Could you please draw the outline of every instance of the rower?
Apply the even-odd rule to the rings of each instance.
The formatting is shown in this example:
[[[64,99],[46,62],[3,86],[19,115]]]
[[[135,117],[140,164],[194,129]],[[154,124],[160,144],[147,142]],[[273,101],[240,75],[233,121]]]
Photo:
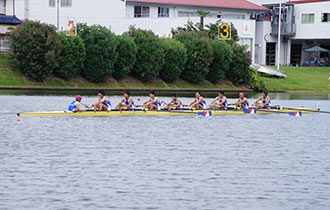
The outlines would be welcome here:
[[[121,109],[135,108],[134,102],[129,91],[125,91],[124,94],[124,98],[120,101],[116,107],[118,110],[118,108]]]
[[[150,110],[161,110],[161,103],[159,99],[155,96],[155,92],[154,91],[150,91],[150,94],[149,92],[150,99],[143,103],[142,106],[144,106],[144,107],[149,109]]]
[[[80,110],[80,106],[82,99],[82,97],[81,96],[77,96],[73,102],[69,105],[68,110],[74,112],[82,111]]]
[[[198,90],[195,94],[196,97],[194,101],[188,105],[190,106],[197,109],[207,109],[207,105],[205,99],[202,97],[200,92]]]
[[[239,98],[235,104],[237,108],[248,109],[249,107],[249,103],[247,99],[244,94],[245,93],[240,93],[239,96]]]
[[[269,109],[271,105],[271,101],[267,91],[263,91],[262,96],[257,99],[253,105],[256,105],[254,106],[258,109]],[[258,102],[262,101],[261,102],[261,103]]]
[[[164,107],[169,109],[170,109],[170,110],[182,108],[183,106],[183,105],[180,99],[178,99],[176,94],[172,94],[172,98],[171,102],[170,102]]]
[[[94,107],[94,111],[111,111],[111,109],[112,109],[110,100],[106,97],[104,91],[102,90],[101,89],[98,93],[99,100],[94,104],[90,106],[89,107],[89,108]]]
[[[218,97],[217,96],[209,106],[214,108],[215,109],[227,109],[227,99],[225,95],[224,97],[224,92],[222,91],[220,91]]]

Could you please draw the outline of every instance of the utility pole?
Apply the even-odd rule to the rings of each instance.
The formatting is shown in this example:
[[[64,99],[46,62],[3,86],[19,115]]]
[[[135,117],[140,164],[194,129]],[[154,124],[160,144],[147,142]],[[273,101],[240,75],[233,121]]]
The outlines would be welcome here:
[[[60,0],[57,0],[57,30],[59,33],[60,29]]]
[[[279,20],[278,24],[279,28],[278,26],[278,45],[277,60],[277,70],[280,70],[280,57],[281,41],[281,18],[282,14],[281,10],[282,8],[282,4],[280,1],[279,8],[279,17],[278,22]]]
[[[29,1],[28,0],[24,0],[24,19],[29,19]]]

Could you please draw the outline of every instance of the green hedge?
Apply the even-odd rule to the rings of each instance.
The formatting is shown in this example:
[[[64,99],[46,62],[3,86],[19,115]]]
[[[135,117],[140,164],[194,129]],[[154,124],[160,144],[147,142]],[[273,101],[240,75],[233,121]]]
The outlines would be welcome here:
[[[118,56],[116,52],[117,42],[114,34],[110,30],[105,27],[98,25],[87,26],[86,24],[78,24],[78,33],[84,41],[86,49],[86,58],[84,62],[84,66],[82,72],[85,78],[92,82],[100,82],[104,81],[109,77],[111,77],[114,70],[114,65],[116,61]]]
[[[187,60],[187,51],[184,45],[180,42],[176,40],[172,39],[162,39],[162,46],[164,50],[164,55],[165,63],[163,68],[160,73],[161,78],[167,83],[171,83],[177,80],[180,76],[185,67]]]
[[[137,51],[137,47],[135,43],[133,38],[125,34],[121,35],[123,36],[117,36],[116,39],[117,37],[118,46],[116,51],[118,55],[118,58],[115,64],[115,71],[113,75],[114,78],[119,80],[124,78],[130,73],[133,68],[134,64],[135,66]]]
[[[188,58],[186,66],[181,76],[184,79],[192,83],[199,83],[205,80],[206,75],[209,73],[209,65],[212,63],[214,51],[212,45],[211,45],[208,37],[202,32],[197,32],[185,31],[187,32],[182,32],[175,35],[174,38],[178,40],[184,44],[187,50]]]
[[[58,37],[55,28],[53,26],[34,21],[26,20],[10,33],[12,53],[12,55],[16,64],[19,68],[21,72],[36,81],[42,81],[49,75],[58,67],[59,45]]]
[[[59,66],[55,71],[55,73],[57,76],[67,80],[76,77],[77,74],[81,72],[81,70],[83,67],[84,59],[85,61],[86,51],[85,46],[82,39],[78,36],[74,37],[70,36],[66,36],[66,32],[60,32],[59,35],[60,45]]]
[[[136,62],[134,67],[131,73],[140,80],[144,82],[150,81],[159,75],[160,71],[163,67],[164,63],[163,56],[164,52],[163,51],[161,42],[159,38],[151,31],[136,29],[133,26],[128,33],[129,36],[133,37],[138,49],[137,53]]]
[[[237,85],[246,83],[248,79],[249,73],[248,74],[250,63],[251,65],[251,58],[250,53],[246,51],[246,46],[241,46],[237,44],[232,45],[233,54],[232,61],[230,65],[229,71],[227,73],[227,78],[235,84]]]
[[[232,58],[233,54],[232,49],[229,44],[228,45],[225,41],[221,41],[219,40],[215,39],[210,41],[214,49],[214,58],[209,68],[210,70],[207,76],[207,79],[214,84],[219,83],[222,79],[226,78],[225,77],[226,72],[228,72],[231,61],[232,63]]]

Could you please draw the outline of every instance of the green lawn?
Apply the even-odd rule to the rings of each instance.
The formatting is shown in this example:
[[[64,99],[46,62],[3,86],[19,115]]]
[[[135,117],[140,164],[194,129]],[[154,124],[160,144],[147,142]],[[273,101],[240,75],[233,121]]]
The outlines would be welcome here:
[[[330,91],[329,82],[329,77],[330,67],[281,67],[280,70],[287,72],[287,78],[283,80],[275,77],[266,76],[264,75],[260,76],[266,86],[268,90],[295,90],[318,91]]]

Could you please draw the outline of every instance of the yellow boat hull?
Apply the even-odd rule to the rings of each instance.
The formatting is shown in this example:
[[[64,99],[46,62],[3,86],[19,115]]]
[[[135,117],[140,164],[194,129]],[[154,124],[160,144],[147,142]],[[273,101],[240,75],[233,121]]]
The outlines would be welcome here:
[[[110,112],[104,111],[100,111],[102,112],[96,111],[97,112],[92,111],[76,112],[65,111],[43,112],[19,113],[18,112],[18,116],[27,117],[37,116],[38,117],[45,117],[50,116],[48,117],[61,116],[76,116],[76,117],[80,116],[84,117],[111,116],[157,116],[180,115],[197,115],[200,113],[204,112],[204,110],[196,110],[190,111],[191,110],[182,111],[178,111],[172,110],[174,111],[108,111]],[[256,114],[284,114],[289,113],[300,112],[304,114],[313,114],[319,111],[318,109],[303,109],[286,110],[288,109],[277,110],[257,110]],[[205,110],[205,112],[211,112],[212,115],[247,115],[241,110]]]

